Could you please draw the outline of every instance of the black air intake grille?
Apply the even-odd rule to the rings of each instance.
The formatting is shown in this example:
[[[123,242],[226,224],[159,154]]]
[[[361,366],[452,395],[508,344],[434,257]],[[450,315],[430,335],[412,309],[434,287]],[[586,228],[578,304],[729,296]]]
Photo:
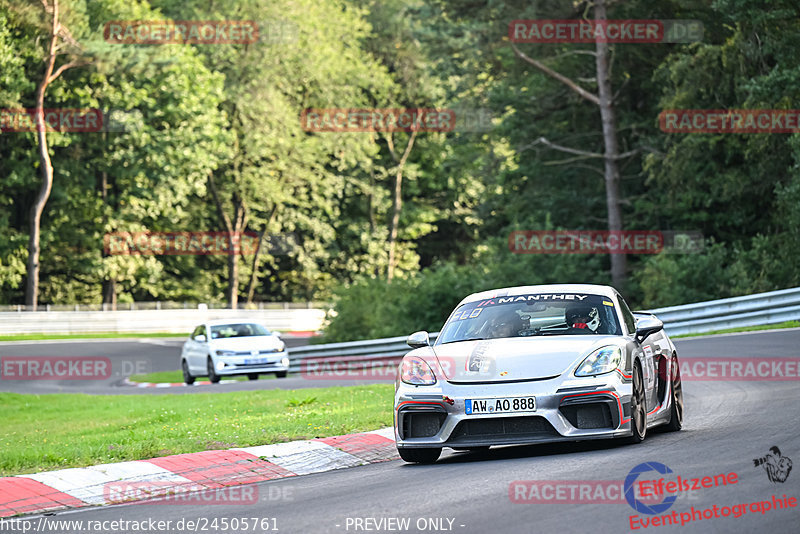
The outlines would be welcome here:
[[[446,417],[446,413],[430,412],[417,413],[408,411],[403,414],[403,439],[412,438],[431,437],[436,435],[439,431],[443,422]]]
[[[560,407],[560,411],[573,427],[580,429],[586,429],[613,428],[613,424],[609,407],[607,403],[598,403],[577,404]]]
[[[545,418],[538,416],[490,418],[460,421],[447,442],[456,442],[460,440],[467,440],[485,438],[507,438],[516,437],[533,439],[557,436],[559,435]]]

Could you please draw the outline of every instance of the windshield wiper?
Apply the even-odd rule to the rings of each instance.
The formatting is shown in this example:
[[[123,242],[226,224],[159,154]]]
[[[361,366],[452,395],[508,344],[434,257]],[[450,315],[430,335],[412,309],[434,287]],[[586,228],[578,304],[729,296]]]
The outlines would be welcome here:
[[[440,343],[445,344],[458,342],[471,341],[484,340],[487,338],[479,337],[473,337],[475,338],[459,339]]]

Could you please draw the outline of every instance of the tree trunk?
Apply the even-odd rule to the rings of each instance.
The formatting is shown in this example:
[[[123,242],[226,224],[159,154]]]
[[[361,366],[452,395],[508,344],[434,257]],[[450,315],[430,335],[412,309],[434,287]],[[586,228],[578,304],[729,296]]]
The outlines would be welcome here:
[[[596,67],[599,102],[605,151],[604,166],[604,174],[605,180],[608,230],[612,232],[618,232],[623,229],[619,187],[620,176],[617,162],[619,158],[619,150],[617,136],[617,127],[609,72],[608,43],[597,40],[596,45]],[[620,292],[625,284],[627,265],[627,259],[625,254],[610,254],[612,283]],[[605,0],[597,0],[595,6],[595,20],[599,23],[607,18]]]
[[[244,202],[238,194],[234,193],[232,200],[234,208],[234,219],[233,223],[225,211],[224,206],[218,192],[213,178],[213,174],[210,173],[207,181],[219,213],[222,219],[228,234],[231,240],[232,249],[229,254],[228,261],[228,288],[226,292],[226,297],[228,305],[230,309],[237,309],[238,305],[238,289],[239,275],[238,277],[239,265],[238,260],[240,244],[240,234],[246,226],[247,222],[247,208]],[[233,239],[237,239],[236,245],[233,247]]]
[[[252,303],[254,296],[256,279],[257,279],[258,264],[264,237],[266,234],[266,224],[259,237],[253,259],[250,277],[248,282],[247,299],[248,304]]]
[[[387,272],[387,279],[389,283],[393,278],[396,249],[396,241],[398,233],[399,220],[402,207],[402,170],[398,170],[395,177],[393,192],[392,217],[390,225],[388,240],[389,248]]]
[[[228,305],[230,309],[237,309],[238,305],[238,253],[231,253],[228,257],[228,270],[229,284],[227,294]]]
[[[277,212],[278,206],[277,204],[273,206],[267,221],[264,225],[258,241],[256,249],[254,253],[250,278],[248,283],[247,300],[247,304],[252,303],[254,296],[255,286],[257,275],[260,256],[261,251],[264,238]]]
[[[396,247],[400,215],[402,208],[402,183],[404,166],[412,148],[417,134],[417,130],[413,130],[411,134],[406,148],[402,157],[398,160],[395,153],[391,134],[386,138],[392,155],[397,163],[397,167],[394,184],[392,216],[389,229],[389,253],[387,271],[387,280],[390,284],[394,275]]]
[[[576,82],[548,67],[541,62],[526,55],[512,42],[511,46],[517,56],[564,85],[586,100],[600,107],[604,145],[604,154],[599,154],[560,146],[541,138],[532,144],[542,143],[551,148],[589,158],[602,158],[604,162],[604,177],[606,193],[607,217],[607,226],[609,231],[616,232],[623,230],[620,200],[620,179],[617,161],[636,152],[620,155],[617,137],[617,127],[610,78],[608,43],[597,40],[594,54],[596,58],[596,75],[598,86],[598,94],[596,95],[580,87]],[[625,284],[627,271],[627,257],[623,254],[610,254],[612,284],[621,290]],[[594,7],[595,21],[600,24],[607,19],[606,0],[596,0]]]
[[[48,84],[52,81],[57,49],[59,7],[58,0],[54,0],[53,9],[53,19],[48,56],[44,74],[36,92],[36,117],[37,137],[41,167],[42,183],[36,199],[30,210],[30,220],[29,251],[27,267],[26,304],[32,311],[36,311],[38,303],[40,263],[40,239],[41,217],[46,203],[52,190],[53,178],[53,168],[49,154],[43,108],[45,94]]]
[[[112,311],[116,311],[117,307],[117,301],[116,280],[109,278],[103,282],[102,288],[103,310],[109,309]]]

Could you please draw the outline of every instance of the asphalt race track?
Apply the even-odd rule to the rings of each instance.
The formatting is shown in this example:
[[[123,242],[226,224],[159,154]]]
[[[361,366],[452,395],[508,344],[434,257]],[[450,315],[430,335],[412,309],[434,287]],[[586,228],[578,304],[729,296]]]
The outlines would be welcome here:
[[[0,392],[32,393],[153,394],[196,393],[214,391],[235,391],[276,388],[290,389],[312,387],[321,387],[320,381],[311,381],[292,376],[279,380],[264,376],[258,381],[233,384],[201,385],[163,389],[137,388],[123,385],[124,379],[133,374],[144,374],[155,372],[179,370],[181,348],[185,338],[132,338],[115,340],[103,339],[89,340],[0,342],[0,360],[4,357],[97,357],[108,358],[111,364],[111,377],[94,380],[18,380],[0,376]],[[283,339],[289,349],[309,344],[307,338],[287,338]],[[352,385],[358,382],[325,380],[324,386]]]
[[[800,389],[797,381],[683,381],[686,409],[683,431],[672,434],[649,430],[646,441],[638,445],[602,442],[492,448],[489,452],[445,452],[438,464],[427,466],[408,465],[399,460],[343,470],[258,483],[259,501],[249,505],[126,505],[66,512],[30,519],[48,532],[87,532],[85,528],[58,526],[52,521],[68,520],[79,521],[145,520],[172,521],[171,529],[160,532],[186,532],[186,521],[198,521],[197,531],[218,532],[222,518],[270,518],[268,525],[283,533],[390,532],[524,533],[553,532],[746,532],[783,533],[798,532],[800,507],[764,511],[765,505],[748,506],[752,502],[771,501],[773,495],[800,498],[800,467],[796,467],[783,482],[770,480],[763,466],[754,466],[754,459],[766,456],[771,446],[778,446],[783,456],[800,463]],[[652,518],[657,516],[636,513],[627,502],[539,503],[512,503],[509,490],[513,481],[566,481],[599,480],[623,482],[633,467],[645,462],[658,462],[672,469],[666,480],[701,478],[736,472],[736,483],[679,494],[670,508],[658,515],[692,516],[692,511],[748,504],[747,512],[739,516],[689,520],[684,526],[631,527],[630,518]],[[782,331],[677,340],[679,355],[684,360],[701,357],[773,357],[799,359],[800,329]],[[254,532],[250,530],[228,528],[227,532]]]

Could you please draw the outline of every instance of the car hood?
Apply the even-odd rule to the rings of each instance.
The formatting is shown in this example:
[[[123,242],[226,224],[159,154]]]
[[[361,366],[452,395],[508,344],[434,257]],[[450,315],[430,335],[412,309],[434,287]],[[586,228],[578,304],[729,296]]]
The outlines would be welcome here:
[[[237,337],[212,339],[209,343],[212,349],[219,350],[245,351],[279,349],[283,343],[279,338],[270,335],[268,336],[257,336]]]
[[[449,382],[499,382],[521,380],[531,380],[559,376],[566,371],[574,369],[590,352],[599,347],[611,345],[623,346],[618,336],[565,335],[546,337],[523,337],[449,343],[433,347],[440,371]]]

